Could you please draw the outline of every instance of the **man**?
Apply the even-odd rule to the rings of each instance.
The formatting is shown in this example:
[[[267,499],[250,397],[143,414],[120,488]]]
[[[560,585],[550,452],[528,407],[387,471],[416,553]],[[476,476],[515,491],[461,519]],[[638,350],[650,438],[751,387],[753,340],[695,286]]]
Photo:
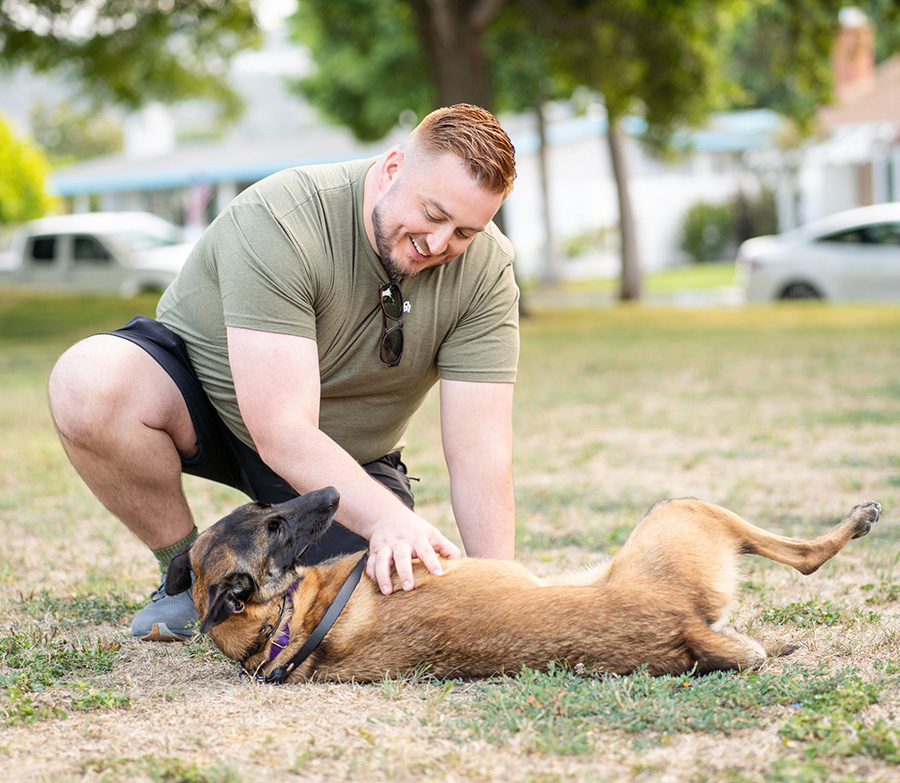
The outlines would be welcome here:
[[[156,320],[138,317],[120,330],[87,338],[64,353],[50,377],[50,412],[70,461],[100,501],[154,552],[164,575],[171,557],[198,534],[181,485],[182,471],[229,484],[264,502],[275,502],[330,484],[342,495],[337,522],[305,562],[369,548],[368,574],[386,595],[392,591],[392,568],[404,590],[414,589],[411,559],[418,558],[434,575],[441,572],[439,557],[459,557],[458,548],[416,512],[400,453],[407,424],[431,387],[440,379],[442,441],[451,481],[451,502],[464,547],[469,556],[514,557],[511,407],[518,351],[517,290],[512,276],[512,246],[491,222],[512,187],[515,172],[514,149],[495,117],[480,108],[464,104],[432,112],[401,145],[372,160],[285,170],[246,190],[208,227],[178,278],[160,299]],[[147,641],[188,638],[196,615],[189,593],[170,598],[160,587],[133,621],[132,634]]]

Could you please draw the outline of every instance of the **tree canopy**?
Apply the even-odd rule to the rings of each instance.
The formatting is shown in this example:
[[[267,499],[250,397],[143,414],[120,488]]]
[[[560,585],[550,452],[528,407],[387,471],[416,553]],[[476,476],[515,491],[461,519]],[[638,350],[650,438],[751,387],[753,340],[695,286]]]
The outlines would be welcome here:
[[[9,123],[0,115],[0,226],[17,224],[30,219],[42,216],[50,207],[50,198],[45,189],[45,183],[49,173],[49,166],[41,149],[30,141],[17,135]]]
[[[299,0],[297,10],[287,21],[292,40],[309,48],[316,66],[314,73],[294,83],[294,88],[302,94],[328,118],[349,128],[361,141],[377,141],[389,133],[398,123],[404,112],[411,112],[420,117],[435,107],[436,93],[423,47],[415,36],[415,21],[411,8],[402,0]]]
[[[832,99],[832,78],[829,55],[838,31],[840,10],[849,3],[844,0],[761,0],[749,5],[727,38],[726,74],[739,88],[730,104],[731,108],[768,108],[794,120],[801,129],[810,130],[817,110]],[[900,4],[893,0],[868,0],[857,4],[866,12],[877,30],[876,47],[879,60],[897,52],[900,45]]]
[[[31,108],[30,125],[35,140],[44,150],[51,165],[55,167],[76,161],[112,154],[121,151],[124,145],[124,134],[120,124],[109,111],[93,108],[79,108],[67,103],[52,105],[39,101]]]
[[[243,104],[227,82],[227,65],[236,51],[260,45],[261,39],[249,0],[72,0],[0,0],[0,67],[28,66],[37,73],[53,72],[76,80],[97,105],[117,103],[133,110],[153,101],[172,103],[189,98],[207,98],[219,106],[223,119],[230,120],[239,116]]]
[[[562,96],[549,70],[545,50],[556,42],[534,28],[533,19],[507,0],[465,0],[430,3],[419,0],[299,0],[296,13],[288,20],[292,39],[308,48],[317,67],[312,74],[294,83],[294,88],[332,120],[349,128],[362,141],[377,141],[389,133],[408,112],[420,118],[438,106],[461,101],[478,103],[495,112],[524,110],[535,106],[539,101]],[[452,27],[469,30],[471,40],[467,44],[474,71],[468,78],[457,64],[450,70],[450,58],[437,56],[429,42],[435,39],[434,27],[456,14]],[[482,59],[487,67],[479,69]]]

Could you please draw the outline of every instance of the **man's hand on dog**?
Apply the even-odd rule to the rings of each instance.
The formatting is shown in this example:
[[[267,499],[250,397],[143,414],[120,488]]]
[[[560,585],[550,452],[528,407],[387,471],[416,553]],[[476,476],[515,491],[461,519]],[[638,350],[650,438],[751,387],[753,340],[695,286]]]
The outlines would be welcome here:
[[[415,587],[412,559],[417,557],[431,574],[439,575],[443,572],[439,556],[451,559],[460,558],[460,549],[427,521],[416,515],[411,515],[402,520],[390,519],[376,524],[370,537],[370,553],[366,570],[368,576],[376,583],[383,594],[388,595],[393,592],[392,569],[396,569],[400,586],[407,592]]]

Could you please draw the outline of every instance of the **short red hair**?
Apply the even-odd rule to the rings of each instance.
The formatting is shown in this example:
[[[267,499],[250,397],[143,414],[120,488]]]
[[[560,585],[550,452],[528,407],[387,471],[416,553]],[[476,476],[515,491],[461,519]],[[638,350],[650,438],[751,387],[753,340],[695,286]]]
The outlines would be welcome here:
[[[511,192],[516,175],[514,146],[494,115],[482,108],[469,104],[457,104],[436,110],[426,116],[410,135],[410,140],[422,149],[434,153],[451,152],[466,164],[470,174],[477,183],[491,192],[500,193],[505,197]]]

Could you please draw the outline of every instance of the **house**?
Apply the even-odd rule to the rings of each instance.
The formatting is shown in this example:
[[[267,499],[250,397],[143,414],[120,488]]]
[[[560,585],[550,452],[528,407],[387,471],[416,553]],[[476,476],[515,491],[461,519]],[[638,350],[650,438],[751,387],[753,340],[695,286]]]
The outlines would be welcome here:
[[[835,101],[817,113],[817,137],[799,151],[786,153],[778,192],[781,228],[786,229],[848,208],[900,200],[900,53],[875,66],[875,31],[863,13],[856,8],[846,8],[840,13],[841,29],[833,48],[832,61]]]

